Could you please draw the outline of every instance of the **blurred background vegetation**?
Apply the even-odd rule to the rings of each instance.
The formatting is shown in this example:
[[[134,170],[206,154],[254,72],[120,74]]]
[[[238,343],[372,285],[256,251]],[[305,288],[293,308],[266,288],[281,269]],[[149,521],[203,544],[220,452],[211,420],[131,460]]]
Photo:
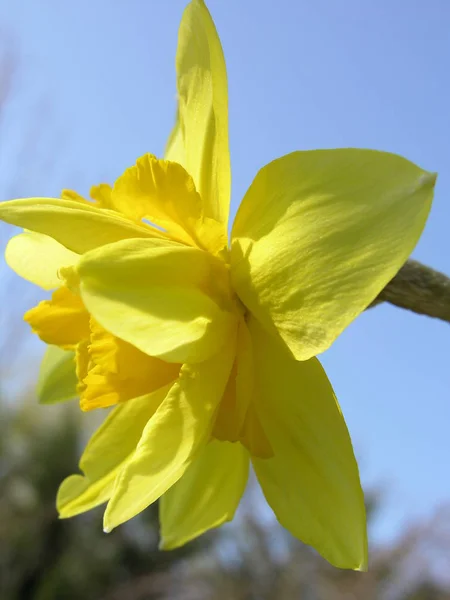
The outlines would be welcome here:
[[[450,600],[450,510],[442,509],[429,521],[412,526],[391,544],[378,547],[371,545],[370,571],[366,573],[343,572],[329,566],[311,550],[289,536],[262,510],[255,484],[251,482],[235,522],[188,545],[181,551],[166,553],[158,552],[157,507],[153,507],[107,536],[102,531],[102,509],[65,521],[58,520],[55,507],[56,490],[63,478],[77,470],[78,457],[89,433],[75,403],[57,407],[38,407],[31,383],[37,370],[39,352],[21,323],[20,314],[35,301],[31,294],[15,293],[14,320],[10,311],[1,311],[0,364],[0,600],[151,600],[156,599],[191,600],[291,600]],[[39,171],[36,164],[36,132],[31,132],[29,139],[24,140],[19,172],[12,172],[8,178],[8,189],[1,190],[4,196],[19,196]],[[5,52],[0,62],[0,121],[11,95],[17,64],[12,54]],[[2,307],[13,293],[17,280],[3,269],[0,288]],[[370,516],[383,509],[382,498],[369,490],[367,495]],[[12,231],[1,225],[0,244],[2,250]]]
[[[3,405],[0,422],[0,600],[152,600],[156,599],[193,600],[292,600],[449,600],[450,512],[443,509],[429,522],[417,524],[388,546],[371,547],[370,568],[368,574],[336,570],[256,510],[258,499],[253,481],[234,523],[208,535],[176,552],[158,552],[157,507],[152,507],[127,524],[106,535],[102,531],[102,509],[68,520],[58,520],[55,507],[55,494],[61,479],[77,470],[78,455],[87,435],[80,423],[76,404],[57,407],[39,407],[30,393],[14,410]],[[369,515],[382,509],[382,502],[375,494],[368,492]]]

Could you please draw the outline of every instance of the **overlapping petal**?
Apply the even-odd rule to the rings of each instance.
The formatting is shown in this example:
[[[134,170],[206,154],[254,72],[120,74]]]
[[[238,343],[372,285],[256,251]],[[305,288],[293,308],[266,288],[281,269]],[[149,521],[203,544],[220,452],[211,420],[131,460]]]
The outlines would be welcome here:
[[[265,432],[273,449],[273,457],[266,459],[253,458],[254,468],[266,498],[279,520],[292,534],[313,547],[335,566],[364,570],[367,566],[367,542],[364,500],[359,478],[358,469],[346,425],[331,386],[318,360],[314,358],[307,361],[295,361],[281,342],[269,334],[252,318],[249,324],[253,342],[256,378],[257,409]]]
[[[370,303],[404,263],[413,249],[424,227],[432,199],[435,176],[396,155],[368,150],[344,149],[292,153],[271,163],[259,172],[244,198],[233,226],[231,259],[233,284],[244,304],[265,326],[281,336],[297,359],[305,360],[325,350],[351,321]]]
[[[112,200],[112,187],[108,184],[102,183],[91,187],[90,192],[90,197],[102,208],[110,209],[115,210]]]
[[[192,241],[196,222],[202,217],[202,206],[201,199],[189,174],[180,164],[164,160],[160,160],[150,154],[146,154],[138,159],[135,166],[128,168],[122,176],[116,181],[112,193],[112,201],[116,210],[135,220],[140,220],[145,218],[159,226],[172,231],[182,237],[187,237],[188,243]]]
[[[146,427],[134,455],[121,472],[118,478],[104,517],[104,526],[108,531],[136,515],[157,499],[179,480],[207,442],[210,436],[215,412],[226,385],[234,358],[236,343],[236,331],[233,331],[219,353],[205,362],[195,365],[183,365],[178,379]]]
[[[91,319],[90,323],[91,333],[88,348],[88,357],[87,372],[82,381],[82,392],[80,396],[80,407],[84,410],[90,410],[101,407],[106,407],[138,397],[152,392],[175,380],[179,374],[180,365],[166,362],[143,353],[130,344],[110,334]]]
[[[77,397],[77,381],[74,352],[61,349],[59,347],[50,345],[47,349],[41,364],[37,388],[37,396],[41,404],[52,404],[70,400]]]
[[[235,359],[226,388],[217,411],[213,432],[213,436],[218,440],[236,442],[241,442],[252,455],[264,458],[271,457],[273,453],[270,443],[265,434],[255,408],[255,391],[254,387],[255,373],[255,367],[253,359],[253,343],[245,319],[241,316],[238,326],[237,346]]]
[[[116,181],[110,197],[111,207],[132,219],[138,221],[145,219],[162,228],[179,241],[207,249],[214,253],[219,252],[228,243],[219,223],[212,219],[205,217],[201,198],[196,189],[192,178],[180,164],[158,159],[153,155],[147,154],[138,159],[135,166],[131,167]]]
[[[52,298],[41,302],[35,307],[26,312],[23,319],[29,323],[33,331],[47,344],[55,345],[65,349],[73,349],[82,341],[90,337],[89,316],[80,297],[65,287],[60,287],[52,294]]]
[[[81,202],[74,200],[47,198],[31,198],[8,201],[0,203],[0,218],[8,223],[18,226],[31,231],[49,236],[71,251],[80,254],[109,243],[129,238],[160,238],[166,236],[152,227],[135,223],[111,210],[105,210],[87,202]]]
[[[221,442],[213,440],[203,448],[181,478],[161,498],[159,515],[161,527],[161,538],[160,547],[166,550],[179,547],[208,530],[233,519],[234,514],[245,489],[248,477],[249,457],[244,447],[237,443]]]
[[[241,317],[238,324],[238,329],[236,355],[231,373],[217,412],[213,433],[218,440],[234,442],[241,440],[244,425],[253,394],[253,383],[254,377],[252,347],[250,335],[245,320]]]
[[[226,68],[221,44],[213,21],[205,5],[203,0],[194,0],[185,9],[179,30],[178,45],[176,61],[178,98],[177,122],[170,138],[166,152],[166,158],[179,163],[191,174],[202,199],[206,216],[216,220],[223,224],[225,234],[229,210],[231,183],[231,175],[228,136],[228,98]]]
[[[228,297],[226,288],[228,284],[226,267],[221,261],[198,249],[160,240],[129,240],[100,248],[86,255],[78,265],[81,296],[89,312],[107,331],[132,344],[144,353],[173,362],[201,362],[216,353],[222,346],[230,328],[235,326],[235,317],[227,308]],[[221,295],[222,286],[226,291]]]
[[[53,290],[61,285],[61,281],[58,277],[59,268],[75,265],[79,258],[78,254],[68,249],[50,237],[39,233],[26,232],[15,236],[8,243],[5,252],[5,259],[10,268],[23,278],[46,290]]]
[[[87,444],[80,462],[80,468],[85,475],[73,475],[66,478],[60,487],[57,499],[57,507],[61,518],[67,518],[84,512],[107,501],[111,496],[116,478],[118,474],[132,457],[144,429],[148,422],[166,396],[169,385],[148,395],[130,401],[120,405],[112,411]]]

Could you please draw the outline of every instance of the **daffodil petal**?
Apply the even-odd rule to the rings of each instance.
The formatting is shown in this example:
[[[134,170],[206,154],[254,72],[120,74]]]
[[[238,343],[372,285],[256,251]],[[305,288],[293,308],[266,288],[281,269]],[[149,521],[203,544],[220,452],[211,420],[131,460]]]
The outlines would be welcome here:
[[[111,196],[111,203],[114,209],[137,221],[144,219],[162,228],[178,241],[217,253],[227,245],[227,236],[222,234],[223,226],[212,219],[205,218],[201,198],[195,187],[193,179],[179,163],[161,160],[150,154],[146,154],[138,159],[135,165],[129,168],[115,183]]]
[[[178,107],[177,110],[177,116],[175,125],[172,130],[167,141],[164,155],[164,159],[179,163],[181,165],[185,165],[186,161],[184,141],[184,137],[182,132],[181,125],[180,121],[178,117]]]
[[[108,184],[102,183],[91,187],[90,192],[90,196],[101,208],[112,209],[114,210],[114,208],[111,196],[112,196],[112,187]]]
[[[403,265],[417,242],[425,224],[432,200],[435,176],[396,155],[368,150],[344,149],[292,153],[271,163],[259,172],[243,200],[233,227],[231,259],[233,283],[242,301],[268,330],[277,331],[298,360],[305,360],[325,350],[343,330],[377,295]]]
[[[153,228],[134,223],[115,212],[99,208],[88,202],[84,203],[73,200],[46,198],[31,198],[7,201],[0,203],[0,219],[19,227],[49,236],[73,252],[80,254],[106,244],[129,238],[160,238],[165,236]]]
[[[177,377],[181,365],[166,362],[143,353],[134,346],[110,334],[91,319],[91,333],[88,351],[89,355],[87,373],[82,380],[83,391],[80,395],[80,406],[83,411],[101,407],[105,407],[150,393],[174,381]]]
[[[78,396],[77,389],[77,381],[75,359],[75,355],[73,351],[65,351],[56,346],[48,346],[42,361],[40,371],[37,387],[37,393],[40,404],[52,404],[70,400]]]
[[[338,567],[364,570],[367,566],[367,544],[364,499],[359,479],[358,468],[345,422],[331,386],[318,360],[314,358],[307,361],[295,361],[281,342],[269,334],[252,317],[249,324],[253,345],[256,379],[256,408],[273,450],[273,457],[265,459],[253,458],[254,468],[266,498],[281,524],[303,542],[312,546],[331,563]]]
[[[111,496],[115,479],[120,471],[132,457],[146,424],[155,412],[167,393],[170,386],[166,386],[150,394],[127,402],[112,410],[102,425],[94,434],[86,446],[80,462],[80,468],[85,475],[72,475],[65,479],[60,487],[57,498],[57,507],[61,518],[67,518],[86,511],[107,501]]]
[[[173,362],[201,362],[216,353],[223,344],[229,330],[234,324],[236,318],[229,312],[221,308],[213,297],[215,293],[213,287],[219,283],[216,278],[225,277],[226,269],[223,263],[208,253],[195,248],[160,240],[135,240],[121,242],[100,248],[84,256],[78,266],[81,296],[89,312],[107,331],[132,344],[144,353]]]
[[[210,529],[232,520],[245,489],[248,477],[249,455],[245,448],[239,443],[220,442],[213,440],[204,447],[180,479],[162,497],[160,501],[159,517],[161,526],[161,549],[169,550],[181,546]]]
[[[89,324],[89,316],[79,296],[65,287],[61,287],[54,291],[50,300],[43,301],[25,313],[24,319],[32,328],[33,332],[37,334],[42,340],[48,344],[59,346],[65,349],[73,349],[82,341],[89,338],[90,331]]]
[[[178,236],[180,240],[190,243],[195,235],[195,226],[202,216],[202,202],[191,177],[180,164],[165,160],[161,160],[150,154],[146,154],[138,159],[135,165],[127,169],[124,173],[115,183],[111,198],[115,209],[135,220],[147,219],[151,222]]]
[[[61,281],[58,277],[58,270],[62,267],[74,265],[79,258],[78,254],[69,250],[52,238],[42,234],[31,232],[26,232],[10,238],[5,251],[5,259],[9,267],[23,278],[46,290],[51,290],[61,286]]]
[[[241,434],[253,395],[254,372],[253,367],[251,338],[244,318],[240,317],[238,325],[237,346],[235,361],[226,389],[217,412],[213,433],[218,440],[234,442],[241,441]]]
[[[233,363],[236,345],[236,336],[235,331],[228,339],[221,351],[211,359],[196,365],[183,365],[178,381],[174,384],[155,414],[145,428],[140,441],[132,458],[121,472],[116,482],[113,495],[107,506],[104,518],[104,526],[107,531],[130,519],[155,501],[178,481],[209,439],[212,427],[214,414],[224,390]]]
[[[61,193],[61,199],[66,200],[73,201],[83,205],[89,207],[90,205],[89,201],[77,192],[73,190],[69,189],[63,189]]]
[[[221,44],[213,21],[203,1],[193,0],[186,8],[180,25],[176,61],[178,101],[177,121],[166,151],[166,157],[183,165],[192,176],[202,199],[206,216],[223,223],[225,231],[228,219],[231,184],[231,176],[228,137],[228,98],[226,68]]]

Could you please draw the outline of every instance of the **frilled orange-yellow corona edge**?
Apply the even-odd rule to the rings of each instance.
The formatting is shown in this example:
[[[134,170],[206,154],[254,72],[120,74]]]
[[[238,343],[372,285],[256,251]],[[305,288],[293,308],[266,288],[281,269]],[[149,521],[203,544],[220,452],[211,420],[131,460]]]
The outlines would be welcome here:
[[[406,261],[422,232],[431,205],[435,177],[398,155],[361,149],[300,151],[281,157],[260,170],[243,199],[227,241],[230,185],[226,70],[219,38],[203,0],[194,0],[186,7],[180,27],[176,62],[178,98],[177,120],[163,160],[147,153],[111,186],[102,184],[91,189],[91,201],[65,190],[60,198],[32,198],[1,203],[0,219],[25,229],[8,243],[6,261],[19,275],[54,293],[24,316],[34,332],[49,345],[41,370],[38,392],[42,403],[52,403],[79,396],[82,410],[113,407],[88,444],[79,464],[82,472],[63,481],[56,500],[61,518],[70,517],[107,502],[103,525],[108,532],[160,498],[161,548],[172,549],[233,518],[247,481],[250,461],[266,498],[281,524],[339,568],[367,569],[367,543],[364,501],[351,441],[337,400],[316,355],[327,349],[348,324],[360,314]]]

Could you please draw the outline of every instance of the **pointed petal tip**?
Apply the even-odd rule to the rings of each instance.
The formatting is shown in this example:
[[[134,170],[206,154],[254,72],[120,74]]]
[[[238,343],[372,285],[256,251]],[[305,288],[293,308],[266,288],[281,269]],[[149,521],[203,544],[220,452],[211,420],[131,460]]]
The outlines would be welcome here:
[[[158,545],[158,550],[161,551],[168,551],[172,550],[176,548],[176,545],[169,543],[171,542],[164,538],[161,538]]]
[[[368,557],[367,550],[366,550],[362,559],[360,563],[355,566],[352,567],[352,570],[363,573],[368,572]]]
[[[417,183],[417,187],[418,189],[425,188],[432,188],[435,186],[438,175],[438,173],[434,172],[423,171],[419,178]]]
[[[319,552],[331,565],[339,569],[346,570],[350,570],[363,573],[368,571],[368,550],[367,546],[359,556],[352,553],[345,552],[338,557],[335,555],[333,556]]]
[[[366,522],[364,526],[365,530],[364,543],[362,550],[362,554],[359,558],[351,568],[352,570],[363,573],[368,571],[368,563],[369,559],[368,552],[369,552],[368,548],[367,527]]]
[[[353,570],[363,573],[368,572],[368,563],[369,562],[365,561],[363,563]]]
[[[107,508],[106,510],[103,519],[103,532],[106,534],[113,532],[111,531],[116,527],[110,521],[107,514]]]
[[[113,507],[111,505],[112,497],[108,502],[104,513],[103,520],[103,532],[107,534],[113,532],[111,531],[121,524],[130,519],[124,518],[117,518],[117,515],[110,515],[113,511]]]
[[[188,537],[185,537],[178,539],[176,537],[172,536],[161,537],[158,546],[158,550],[166,552],[176,550],[184,546],[193,540],[201,535],[206,531],[204,531],[199,534]]]

